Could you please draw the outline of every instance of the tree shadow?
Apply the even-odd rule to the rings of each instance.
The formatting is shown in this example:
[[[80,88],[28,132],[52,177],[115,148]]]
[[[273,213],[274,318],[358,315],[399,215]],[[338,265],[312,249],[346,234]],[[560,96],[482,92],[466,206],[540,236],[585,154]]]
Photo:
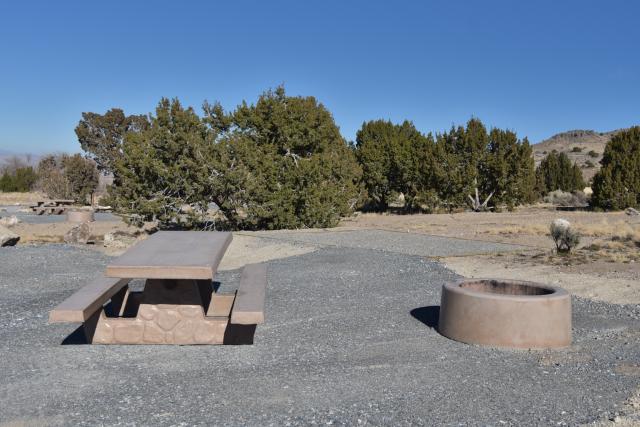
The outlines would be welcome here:
[[[437,330],[439,321],[440,306],[426,306],[411,310],[410,315],[426,325],[430,328]]]

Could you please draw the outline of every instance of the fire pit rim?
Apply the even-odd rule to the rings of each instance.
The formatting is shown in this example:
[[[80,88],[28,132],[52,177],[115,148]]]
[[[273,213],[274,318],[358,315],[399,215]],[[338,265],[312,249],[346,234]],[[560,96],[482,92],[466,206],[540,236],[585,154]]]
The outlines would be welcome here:
[[[497,299],[524,301],[531,301],[543,299],[559,299],[564,298],[569,294],[565,289],[555,286],[529,281],[491,278],[464,278],[449,282],[444,284],[444,287],[451,292],[468,295],[478,298]],[[487,282],[487,281],[508,283],[520,286],[526,286],[543,289],[551,292],[538,295],[514,294],[505,294],[479,291],[471,288],[461,287],[465,284],[479,282]]]

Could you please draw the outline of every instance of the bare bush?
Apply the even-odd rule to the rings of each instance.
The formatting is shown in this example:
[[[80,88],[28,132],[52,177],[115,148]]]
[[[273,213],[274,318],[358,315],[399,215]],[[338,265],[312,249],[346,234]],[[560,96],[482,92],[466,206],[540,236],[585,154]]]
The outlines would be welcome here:
[[[580,236],[578,232],[573,229],[568,221],[564,219],[555,219],[550,226],[550,234],[555,244],[558,253],[568,253],[580,243]]]
[[[556,190],[549,193],[544,197],[544,201],[552,204],[558,206],[573,206],[584,207],[588,205],[589,201],[589,197],[582,191],[576,191],[572,193],[560,190]]]

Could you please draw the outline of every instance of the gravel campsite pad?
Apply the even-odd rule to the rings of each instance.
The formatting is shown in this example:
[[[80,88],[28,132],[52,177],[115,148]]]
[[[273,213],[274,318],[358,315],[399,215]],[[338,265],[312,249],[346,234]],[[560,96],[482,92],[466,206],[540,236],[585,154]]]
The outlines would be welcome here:
[[[0,421],[45,425],[270,425],[349,424],[398,425],[411,424],[446,425],[574,425],[614,417],[640,384],[640,308],[634,305],[617,306],[574,299],[574,344],[568,349],[549,351],[511,351],[471,346],[446,339],[435,331],[441,284],[455,278],[454,274],[423,256],[439,255],[438,248],[453,247],[463,253],[465,242],[445,239],[424,246],[419,257],[417,242],[390,241],[391,250],[380,250],[386,236],[372,233],[368,245],[365,231],[346,242],[322,236],[315,252],[269,262],[265,325],[258,327],[253,346],[116,346],[84,345],[73,324],[47,325],[47,312],[101,271],[110,258],[95,251],[61,245],[23,246],[0,249]],[[239,269],[218,274],[223,287],[233,288],[239,278]],[[483,242],[482,250],[505,250]]]

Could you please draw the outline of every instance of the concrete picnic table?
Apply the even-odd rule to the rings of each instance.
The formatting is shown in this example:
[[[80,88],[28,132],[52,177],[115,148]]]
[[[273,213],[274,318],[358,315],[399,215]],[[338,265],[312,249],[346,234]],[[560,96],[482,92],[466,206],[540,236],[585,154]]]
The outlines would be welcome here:
[[[138,243],[107,266],[105,274],[72,295],[50,312],[49,322],[83,322],[88,343],[101,344],[234,344],[252,343],[256,325],[264,322],[264,307],[266,284],[266,266],[262,264],[246,265],[242,272],[238,290],[230,294],[220,294],[213,288],[213,280],[220,262],[232,240],[232,234],[227,232],[161,231]],[[127,285],[131,279],[146,279],[144,292],[133,292]]]

